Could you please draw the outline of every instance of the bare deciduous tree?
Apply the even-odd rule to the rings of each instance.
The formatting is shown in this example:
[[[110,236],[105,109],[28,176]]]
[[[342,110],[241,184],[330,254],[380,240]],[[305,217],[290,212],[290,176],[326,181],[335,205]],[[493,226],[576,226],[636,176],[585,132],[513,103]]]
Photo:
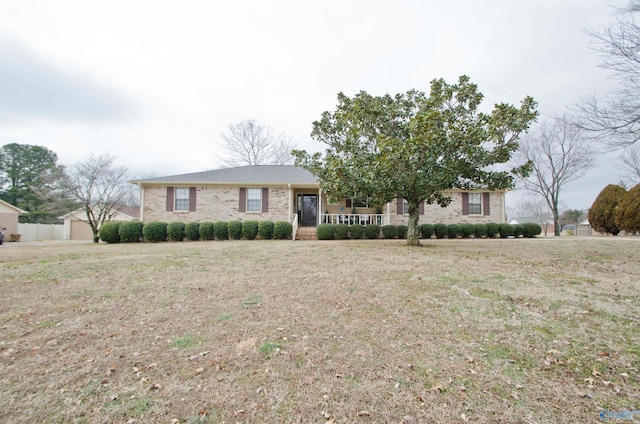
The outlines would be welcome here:
[[[229,125],[227,132],[222,134],[226,156],[220,159],[229,166],[250,165],[281,165],[294,163],[291,151],[297,147],[285,133],[276,134],[273,128],[260,124],[254,119],[248,119],[236,124]]]
[[[86,221],[91,227],[93,234],[93,240],[96,244],[99,240],[98,230],[102,224],[111,220],[117,212],[117,208],[128,200],[133,188],[128,182],[129,172],[127,166],[115,166],[116,157],[108,154],[98,156],[90,155],[83,161],[72,166],[69,173],[69,191],[76,201],[80,202],[86,214]]]
[[[619,157],[621,162],[624,174],[620,176],[625,180],[625,185],[633,186],[640,181],[640,145],[633,145],[628,147],[627,147]]]
[[[629,146],[637,142],[640,138],[640,25],[636,23],[636,18],[640,12],[640,0],[631,0],[626,7],[618,9],[616,20],[601,30],[586,31],[593,41],[593,48],[601,58],[600,66],[613,72],[613,76],[618,82],[617,88],[606,97],[599,99],[594,96],[585,99],[577,106],[581,112],[578,122],[580,126],[593,134],[613,148],[619,148]]]
[[[521,182],[524,188],[540,195],[544,198],[553,215],[555,235],[560,236],[560,225],[559,221],[560,209],[560,194],[562,189],[566,184],[582,177],[594,165],[594,157],[591,141],[583,136],[583,131],[578,127],[570,123],[566,117],[554,117],[548,122],[542,122],[535,129],[522,139],[518,154],[521,159],[532,161],[533,170],[530,176]]]
[[[552,216],[551,210],[550,210],[545,198],[537,194],[533,194],[525,199],[520,200],[512,210],[512,218],[535,218],[542,228],[546,237],[547,233],[548,224]]]

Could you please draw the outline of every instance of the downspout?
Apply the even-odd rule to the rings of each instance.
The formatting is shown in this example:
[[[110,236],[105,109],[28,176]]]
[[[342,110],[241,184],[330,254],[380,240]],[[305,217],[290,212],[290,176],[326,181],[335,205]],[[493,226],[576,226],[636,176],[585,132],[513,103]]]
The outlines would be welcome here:
[[[140,209],[139,207],[140,221],[143,222],[144,222],[144,188],[141,183],[137,183],[140,188]]]
[[[289,182],[288,187],[288,193],[289,197],[288,204],[288,221],[291,221],[292,217],[292,192],[291,185]]]

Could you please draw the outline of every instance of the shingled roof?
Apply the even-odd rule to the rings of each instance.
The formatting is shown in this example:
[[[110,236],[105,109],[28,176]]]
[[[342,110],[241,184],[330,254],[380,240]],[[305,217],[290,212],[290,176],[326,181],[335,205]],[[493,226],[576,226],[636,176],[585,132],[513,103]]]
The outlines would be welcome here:
[[[138,184],[165,184],[178,183],[182,184],[191,183],[207,183],[256,184],[318,184],[317,178],[310,172],[304,169],[290,165],[249,165],[237,167],[228,168],[192,173],[138,180],[131,181],[131,183]]]

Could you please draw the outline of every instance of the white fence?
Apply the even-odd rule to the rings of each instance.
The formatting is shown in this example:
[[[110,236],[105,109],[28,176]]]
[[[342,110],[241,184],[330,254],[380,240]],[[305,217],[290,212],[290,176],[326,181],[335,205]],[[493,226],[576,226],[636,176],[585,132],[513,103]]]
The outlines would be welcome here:
[[[64,236],[64,225],[54,224],[30,224],[18,223],[17,232],[21,235],[20,240],[22,242],[48,240],[63,240]]]

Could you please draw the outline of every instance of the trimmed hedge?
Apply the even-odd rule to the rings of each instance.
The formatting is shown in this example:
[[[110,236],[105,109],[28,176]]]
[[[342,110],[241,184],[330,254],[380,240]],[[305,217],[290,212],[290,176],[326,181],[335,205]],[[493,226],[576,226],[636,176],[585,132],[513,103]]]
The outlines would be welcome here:
[[[369,224],[364,226],[364,232],[365,238],[370,239],[376,239],[379,237],[380,231],[380,225],[374,224]]]
[[[502,223],[498,225],[500,236],[501,238],[505,238],[516,235],[515,234],[515,229],[513,225],[506,223]]]
[[[433,226],[434,232],[435,235],[437,239],[442,239],[447,237],[448,233],[448,229],[447,224],[439,223],[438,223]]]
[[[397,227],[394,225],[383,225],[381,228],[383,238],[386,239],[395,239],[398,235]]]
[[[419,227],[421,237],[425,239],[430,239],[432,236],[434,232],[434,226],[431,224],[421,224]]]
[[[98,233],[99,237],[103,242],[110,243],[120,243],[119,228],[122,222],[104,222],[100,227]]]
[[[185,223],[180,221],[175,221],[167,224],[167,236],[169,240],[174,241],[183,241],[185,234]]]
[[[119,237],[121,242],[127,243],[134,242],[140,242],[143,236],[142,231],[144,224],[139,221],[126,221],[121,223],[118,230]]]
[[[242,237],[248,240],[253,240],[257,237],[259,224],[258,225],[258,221],[254,221],[250,220],[249,221],[245,221],[242,225]]]
[[[230,238],[234,240],[240,240],[242,237],[242,227],[243,225],[241,221],[237,220],[233,220],[233,221],[228,222],[228,232],[229,238]]]
[[[197,222],[190,222],[186,224],[185,229],[185,235],[187,239],[188,240],[192,241],[196,241],[200,239],[200,234],[199,230],[200,224]]]
[[[520,237],[524,235],[525,231],[525,226],[522,224],[516,224],[514,227],[514,233],[515,237]]]
[[[214,240],[214,224],[211,222],[204,222],[199,224],[199,231],[200,239],[203,240]]]
[[[335,225],[335,229],[334,234],[335,239],[347,239],[349,236],[349,226],[346,224],[340,223]]]
[[[461,225],[459,224],[449,224],[447,228],[447,232],[448,238],[454,239],[461,235],[462,230],[461,229]]]
[[[499,228],[498,224],[494,223],[488,223],[486,224],[487,230],[487,237],[490,238],[495,238],[499,233]]]
[[[474,232],[475,238],[483,238],[487,237],[488,233],[487,225],[483,223],[476,223],[478,224],[474,224]]]
[[[273,238],[282,240],[283,239],[291,239],[292,233],[293,228],[291,223],[284,221],[278,221],[274,223]]]
[[[461,224],[461,234],[462,238],[469,238],[474,235],[475,235],[475,229],[474,224],[468,223],[465,223]]]
[[[153,222],[146,223],[143,227],[143,235],[146,241],[153,242],[161,242],[167,240],[167,228],[168,224],[166,222],[162,222],[152,221]]]
[[[421,224],[418,228],[421,237],[428,239],[434,234],[438,239],[447,238],[455,239],[460,238],[494,238],[498,235],[503,238],[512,237],[535,237],[543,231],[540,225],[533,223],[519,224],[514,226],[506,223],[480,223],[474,224],[470,223],[452,224],[436,223],[438,224]],[[407,225],[386,225],[382,226],[374,224],[364,226],[357,224],[350,226],[339,224],[334,225],[325,223],[317,227],[316,232],[319,240],[346,239],[346,238],[359,239],[363,236],[368,239],[384,238],[385,239],[406,238],[408,229]]]
[[[524,237],[532,238],[537,236],[541,234],[542,232],[542,228],[539,224],[535,223],[525,223],[523,224],[525,229],[524,233]]]
[[[319,240],[333,240],[335,237],[335,226],[331,224],[325,223],[318,225],[317,230],[316,228],[316,233]]]
[[[261,221],[258,225],[258,234],[261,239],[271,239],[273,236],[274,223],[271,221]]]
[[[350,226],[349,227],[349,237],[352,239],[360,239],[363,237],[364,231],[364,225],[359,224],[355,224]]]
[[[215,239],[218,240],[228,240],[228,226],[227,222],[219,221],[218,221],[214,223],[214,229]]]

